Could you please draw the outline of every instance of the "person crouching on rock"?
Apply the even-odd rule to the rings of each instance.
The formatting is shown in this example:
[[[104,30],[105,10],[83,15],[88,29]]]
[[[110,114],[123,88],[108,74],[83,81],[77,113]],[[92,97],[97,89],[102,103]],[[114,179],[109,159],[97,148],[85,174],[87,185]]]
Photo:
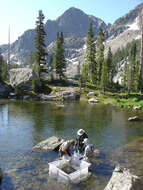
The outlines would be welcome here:
[[[93,144],[90,144],[89,140],[87,139],[89,138],[85,138],[83,143],[84,143],[85,150],[84,151],[83,158],[84,160],[88,160],[89,157],[93,154],[94,150],[95,149]]]
[[[59,149],[59,156],[62,157],[63,155],[67,155],[71,157],[71,153],[72,147],[73,147],[75,143],[74,139],[66,141],[63,143],[62,143]]]
[[[84,149],[85,147],[83,142],[85,138],[89,138],[88,137],[84,130],[83,129],[79,129],[77,132],[77,135],[75,148],[76,152],[80,153],[80,154],[84,152]]]

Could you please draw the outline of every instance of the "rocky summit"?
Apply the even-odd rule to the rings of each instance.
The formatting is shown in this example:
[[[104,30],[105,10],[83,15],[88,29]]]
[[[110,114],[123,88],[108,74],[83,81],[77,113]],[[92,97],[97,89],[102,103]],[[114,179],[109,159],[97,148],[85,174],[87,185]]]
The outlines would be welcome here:
[[[65,40],[65,54],[67,65],[67,76],[71,77],[75,77],[77,73],[77,65],[79,61],[82,62],[84,57],[86,48],[85,41],[87,33],[90,20],[92,21],[93,25],[93,30],[95,34],[95,41],[96,39],[96,35],[99,29],[99,28],[103,28],[105,32],[106,40],[105,44],[106,48],[105,55],[109,46],[114,54],[117,50],[119,48],[125,47],[128,43],[133,41],[135,39],[140,39],[141,35],[140,34],[138,22],[138,16],[140,12],[143,7],[143,3],[142,3],[136,7],[136,8],[125,15],[118,19],[112,24],[107,24],[102,20],[92,15],[88,15],[81,10],[73,7],[64,12],[64,13],[55,20],[47,20],[45,26],[45,30],[47,35],[45,39],[47,47],[49,58],[49,60],[54,51],[57,32],[63,32]],[[11,46],[11,62],[21,65],[26,65],[28,56],[30,52],[34,50],[33,48],[34,28],[29,30],[25,31],[23,35],[18,38]],[[2,45],[0,48],[6,60],[8,52],[7,49],[8,45]]]

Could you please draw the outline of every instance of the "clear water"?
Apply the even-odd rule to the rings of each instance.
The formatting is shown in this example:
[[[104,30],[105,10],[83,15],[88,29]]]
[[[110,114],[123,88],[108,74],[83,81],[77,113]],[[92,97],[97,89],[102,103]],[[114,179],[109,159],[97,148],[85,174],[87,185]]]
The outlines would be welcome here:
[[[3,182],[0,189],[5,190],[16,190],[18,189],[31,190],[70,189],[103,190],[111,176],[115,163],[120,162],[126,164],[131,167],[133,166],[136,171],[140,171],[140,175],[142,175],[143,165],[141,157],[143,156],[143,141],[141,138],[143,135],[143,122],[128,122],[128,117],[136,115],[143,119],[142,112],[138,112],[129,110],[121,110],[117,109],[112,106],[98,105],[90,105],[86,103],[73,103],[67,104],[63,107],[59,107],[54,103],[49,103],[14,101],[0,101],[0,166],[3,171]],[[96,147],[102,151],[102,155],[94,160],[91,170],[92,174],[88,181],[83,182],[77,185],[67,185],[61,184],[50,179],[48,175],[48,162],[52,161],[57,158],[57,152],[46,152],[32,151],[32,147],[41,141],[51,136],[58,136],[66,139],[75,138],[77,130],[83,128],[88,134],[90,140]]]

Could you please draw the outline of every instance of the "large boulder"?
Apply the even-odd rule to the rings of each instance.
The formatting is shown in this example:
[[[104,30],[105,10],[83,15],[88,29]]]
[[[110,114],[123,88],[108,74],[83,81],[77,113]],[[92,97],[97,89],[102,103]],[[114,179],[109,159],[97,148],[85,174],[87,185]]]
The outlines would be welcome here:
[[[132,175],[129,171],[129,170],[122,168],[119,166],[117,166],[113,172],[112,176],[109,182],[105,188],[104,190],[142,190],[143,188],[143,184],[142,179],[135,175]]]
[[[38,87],[39,86],[41,85],[40,82],[39,78],[37,76],[32,70],[33,69],[27,68],[18,68],[16,69],[11,69],[9,72],[10,83],[12,87],[16,88],[20,88],[24,90],[31,90],[32,88],[32,80],[36,81]]]
[[[37,149],[39,149],[47,151],[50,151],[58,149],[60,145],[64,142],[64,140],[56,137],[54,136],[51,137],[41,142],[32,148]]]
[[[64,91],[62,93],[62,100],[65,101],[70,101],[79,100],[80,98],[80,93],[78,91],[71,89],[72,90],[68,89],[70,90]]]

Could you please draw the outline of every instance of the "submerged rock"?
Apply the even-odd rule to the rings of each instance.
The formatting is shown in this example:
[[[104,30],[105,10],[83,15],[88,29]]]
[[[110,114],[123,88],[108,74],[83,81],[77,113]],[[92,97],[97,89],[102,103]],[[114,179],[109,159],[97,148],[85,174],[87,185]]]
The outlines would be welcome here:
[[[47,151],[50,151],[58,149],[60,145],[64,142],[64,140],[56,137],[54,136],[51,137],[41,142],[32,148],[37,149],[39,149]]]
[[[143,182],[142,181],[138,176],[134,175],[131,174],[130,171],[124,168],[122,168],[119,166],[117,166],[114,170],[111,178],[108,184],[107,185],[104,190],[142,190],[143,186]]]

